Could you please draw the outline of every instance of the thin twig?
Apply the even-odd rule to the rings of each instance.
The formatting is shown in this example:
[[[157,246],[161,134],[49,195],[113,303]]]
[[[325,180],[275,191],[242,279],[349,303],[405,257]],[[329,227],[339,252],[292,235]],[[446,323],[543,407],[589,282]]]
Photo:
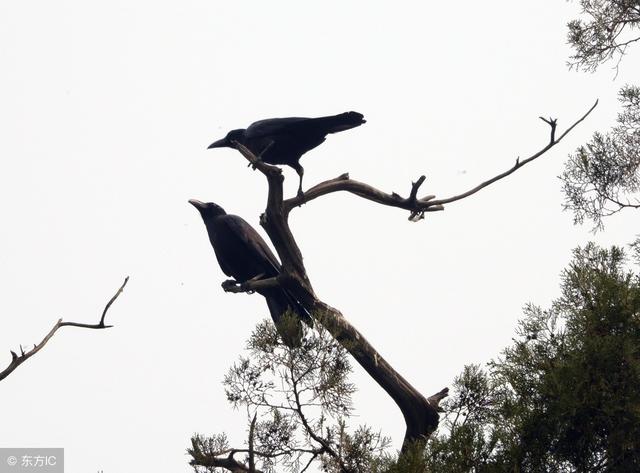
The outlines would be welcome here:
[[[499,174],[475,187],[470,190],[455,196],[439,200],[434,200],[430,203],[433,205],[442,205],[466,198],[499,180],[503,179],[525,165],[533,161],[544,154],[550,149],[557,144],[576,126],[580,123],[594,110],[598,103],[597,99],[593,106],[580,118],[575,122],[556,139],[555,136],[555,121],[549,124],[552,128],[552,140],[542,149],[528,158],[522,161],[518,159],[513,167],[503,173]]]
[[[127,276],[124,281],[123,283],[118,290],[107,303],[103,311],[100,321],[100,325],[104,327],[104,320],[107,313],[107,312],[113,303],[119,296],[123,291],[129,279],[129,276]]]
[[[314,453],[309,459],[306,465],[300,471],[300,473],[302,473],[306,472],[316,458],[320,453]]]
[[[432,195],[428,195],[421,198],[417,198],[418,187],[425,181],[423,175],[412,185],[409,197],[405,198],[394,192],[390,194],[384,192],[368,184],[350,179],[348,172],[333,179],[322,182],[310,188],[302,195],[285,200],[283,204],[285,214],[298,207],[317,198],[334,192],[345,191],[380,204],[405,209],[411,212],[409,219],[413,221],[421,220],[425,212],[442,211],[445,205],[469,197],[484,188],[506,177],[544,154],[557,144],[592,112],[598,103],[597,99],[593,106],[558,137],[556,137],[557,120],[540,118],[551,127],[550,140],[546,146],[531,156],[523,160],[517,159],[514,165],[506,171],[488,180],[461,194],[442,199],[437,199]]]
[[[59,328],[67,326],[74,327],[92,329],[102,329],[111,328],[113,325],[105,325],[104,322],[107,312],[113,303],[122,292],[130,277],[127,276],[122,285],[106,305],[102,314],[100,321],[96,324],[88,324],[72,322],[63,322],[62,318],[56,322],[52,328],[39,344],[34,345],[32,349],[26,352],[21,348],[21,354],[19,355],[12,351],[11,352],[12,359],[8,367],[0,373],[0,382],[10,374],[19,366],[29,358],[34,355],[43,348],[46,344],[53,336]]]

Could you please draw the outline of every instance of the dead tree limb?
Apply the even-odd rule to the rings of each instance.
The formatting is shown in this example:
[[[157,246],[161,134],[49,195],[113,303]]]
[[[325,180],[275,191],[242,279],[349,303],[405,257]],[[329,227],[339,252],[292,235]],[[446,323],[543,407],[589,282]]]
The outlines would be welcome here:
[[[129,279],[128,275],[121,286],[108,302],[105,307],[98,323],[94,324],[88,324],[73,322],[63,322],[62,318],[57,321],[47,335],[43,338],[39,344],[34,344],[33,348],[26,353],[20,345],[20,356],[13,351],[10,351],[12,359],[8,367],[0,373],[0,382],[10,374],[19,366],[43,348],[56,332],[60,328],[65,326],[92,329],[102,329],[111,328],[113,325],[105,325],[105,317],[110,307],[123,291]]]
[[[394,400],[402,412],[407,428],[403,444],[405,447],[415,441],[425,440],[437,427],[439,418],[436,408],[389,364],[366,339],[363,335],[344,318],[340,312],[322,301],[316,296],[306,273],[301,253],[289,226],[283,198],[283,175],[278,167],[266,164],[260,161],[244,146],[237,144],[239,151],[266,176],[269,186],[267,206],[265,213],[261,217],[261,222],[279,254],[283,267],[282,273],[277,279],[280,284],[290,290],[305,307],[357,361],[367,372]],[[250,281],[238,287],[234,292],[247,292],[256,289],[257,282]]]
[[[228,448],[226,443],[213,446],[200,436],[194,436],[191,440],[191,448],[186,450],[193,458],[189,461],[190,465],[196,467],[219,468],[227,470],[233,473],[265,473],[255,466],[255,457],[273,459],[291,454],[295,452],[300,452],[312,455],[314,458],[323,453],[322,449],[302,449],[281,450],[273,452],[256,450],[253,445],[254,441],[250,439],[249,448]],[[257,418],[255,415],[251,421],[249,437],[253,436]],[[234,457],[239,454],[245,455],[247,463],[240,461]]]
[[[256,473],[255,464],[254,439],[255,428],[257,417],[257,411],[253,417],[250,425],[249,434],[249,439],[248,443],[249,449],[248,455],[249,473]]]
[[[418,198],[416,193],[425,180],[425,176],[421,176],[411,187],[409,197],[404,198],[394,192],[390,194],[377,189],[365,183],[350,179],[349,174],[345,173],[333,179],[322,182],[312,187],[302,195],[285,200],[283,204],[283,211],[286,216],[291,210],[317,198],[334,192],[345,191],[380,204],[410,210],[410,220],[414,221],[422,219],[425,212],[444,211],[445,205],[469,197],[484,188],[508,176],[525,165],[533,161],[546,153],[557,144],[592,112],[598,104],[597,99],[591,108],[560,135],[556,139],[556,132],[557,120],[539,117],[550,126],[550,140],[543,148],[524,160],[517,159],[514,165],[506,171],[499,174],[460,194],[437,200],[434,195],[428,195]],[[263,172],[272,172],[265,168],[264,163],[260,163],[259,169]]]
[[[232,281],[225,281],[222,288],[231,292],[251,292],[268,286],[279,285],[286,287],[355,359],[397,404],[403,415],[406,425],[403,450],[413,442],[426,440],[438,426],[439,403],[448,393],[447,387],[427,399],[420,393],[391,366],[353,325],[348,322],[339,311],[319,299],[314,292],[303,262],[303,257],[289,226],[288,217],[291,210],[319,197],[338,191],[345,191],[380,204],[410,210],[410,220],[420,220],[426,212],[444,210],[444,205],[463,199],[500,180],[541,156],[560,142],[570,131],[587,117],[597,105],[597,101],[590,109],[557,138],[556,133],[557,120],[542,118],[551,127],[548,145],[524,160],[518,159],[510,169],[483,182],[466,192],[439,200],[433,195],[418,196],[418,192],[425,179],[423,175],[412,184],[408,197],[404,198],[395,192],[390,194],[381,191],[365,183],[350,179],[348,173],[318,184],[302,195],[283,200],[283,173],[278,167],[264,163],[247,148],[239,143],[234,143],[242,155],[268,179],[267,207],[260,220],[277,251],[284,269],[279,277],[261,281],[250,281],[238,286]]]
[[[239,453],[237,450],[233,450],[225,457],[203,454],[205,453],[195,453],[191,450],[190,454],[195,458],[189,462],[193,466],[212,467],[225,469],[233,473],[263,473],[262,471],[254,468],[252,469],[248,466],[238,461],[234,457],[235,453]]]

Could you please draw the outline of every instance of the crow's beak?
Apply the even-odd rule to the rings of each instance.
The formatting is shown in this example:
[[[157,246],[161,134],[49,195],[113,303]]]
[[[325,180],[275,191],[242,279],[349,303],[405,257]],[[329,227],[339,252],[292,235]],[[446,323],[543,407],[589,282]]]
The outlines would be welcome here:
[[[192,205],[199,211],[201,211],[205,206],[206,205],[202,202],[198,200],[194,199],[190,199],[188,202]]]
[[[216,141],[210,145],[209,145],[207,149],[218,148],[224,147],[228,147],[229,145],[228,141],[225,138],[221,139]]]

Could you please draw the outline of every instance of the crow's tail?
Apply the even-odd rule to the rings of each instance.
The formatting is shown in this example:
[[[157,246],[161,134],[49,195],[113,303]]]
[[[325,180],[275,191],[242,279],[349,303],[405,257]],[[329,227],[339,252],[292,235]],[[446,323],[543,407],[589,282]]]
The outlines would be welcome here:
[[[260,293],[265,297],[272,318],[277,329],[285,344],[291,347],[300,347],[303,333],[301,321],[312,327],[313,323],[311,316],[297,300],[286,291],[279,289],[271,289]],[[287,318],[286,314],[290,314]]]
[[[315,118],[314,122],[322,125],[326,131],[326,133],[334,133],[344,131],[361,125],[366,123],[362,114],[351,111],[333,116]]]

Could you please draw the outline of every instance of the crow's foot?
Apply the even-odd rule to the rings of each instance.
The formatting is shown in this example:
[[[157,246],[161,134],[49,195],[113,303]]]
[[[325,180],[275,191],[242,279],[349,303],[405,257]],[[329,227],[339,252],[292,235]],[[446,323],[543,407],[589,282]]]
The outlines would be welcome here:
[[[234,289],[236,289],[238,285],[237,281],[233,279],[229,279],[222,282],[221,286],[225,292],[234,292]]]
[[[251,168],[255,171],[257,168],[257,164],[262,161],[263,160],[259,157],[261,156],[256,156],[256,157],[255,161],[249,163],[247,167],[253,167]]]

